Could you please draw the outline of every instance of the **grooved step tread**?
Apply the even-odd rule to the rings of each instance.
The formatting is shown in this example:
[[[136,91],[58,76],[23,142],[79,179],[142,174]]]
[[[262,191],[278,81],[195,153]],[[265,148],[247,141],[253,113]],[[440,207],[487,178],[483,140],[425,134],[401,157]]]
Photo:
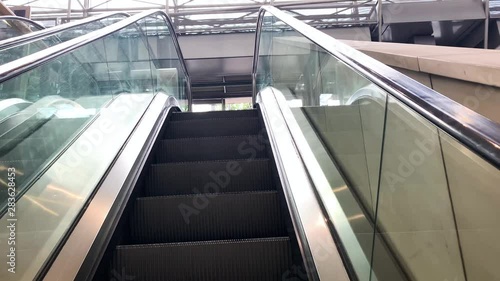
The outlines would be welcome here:
[[[172,121],[168,123],[167,129],[164,137],[168,139],[175,138],[204,137],[219,136],[244,135],[249,135],[258,134],[261,129],[257,116],[252,118],[236,118],[214,119],[192,119],[180,121]]]
[[[134,210],[131,220],[131,232],[133,240],[137,243],[155,243],[234,239],[269,237],[286,235],[286,230],[279,206],[277,191],[261,191],[259,192],[225,193],[186,195],[159,197],[148,197],[138,198],[135,203]]]
[[[247,136],[231,136],[215,137],[197,138],[175,139],[168,139],[160,141],[156,154],[156,159],[157,163],[179,162],[217,160],[247,159],[266,158],[267,154],[265,147],[259,135],[249,135]]]
[[[185,243],[142,245],[119,246],[115,249],[112,272],[118,272],[136,280],[162,280],[207,281],[235,280],[242,281],[270,281],[282,280],[283,274],[289,271],[292,265],[289,239],[285,237],[274,237],[276,238],[255,239],[224,241],[213,241],[198,243]]]
[[[189,194],[215,192],[214,185],[224,192],[238,192],[247,191],[270,190],[274,189],[270,169],[269,159],[256,159],[249,161],[226,160],[221,161],[186,162],[178,163],[156,164],[151,166],[146,185],[145,186],[145,194],[148,196],[160,196],[180,194]]]
[[[226,111],[221,111],[199,112],[195,113],[191,112],[181,112],[173,113],[170,118],[170,121],[193,120],[192,119],[209,119],[232,118],[249,118],[258,117],[258,111],[254,109],[250,110]]]

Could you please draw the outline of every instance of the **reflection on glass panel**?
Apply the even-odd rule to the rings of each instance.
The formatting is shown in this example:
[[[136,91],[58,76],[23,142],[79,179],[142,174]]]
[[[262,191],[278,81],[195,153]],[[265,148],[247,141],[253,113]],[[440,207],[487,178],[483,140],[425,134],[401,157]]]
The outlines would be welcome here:
[[[384,144],[384,151],[382,165],[378,207],[377,226],[380,236],[390,244],[397,258],[404,266],[409,276],[416,280],[465,280],[461,255],[456,232],[452,203],[450,198],[445,167],[441,153],[440,141],[437,128],[429,122],[390,96],[388,106]]]
[[[500,268],[497,263],[500,255],[500,245],[498,241],[500,230],[500,217],[498,216],[500,203],[500,171],[466,148],[456,140],[445,133],[440,132],[444,160],[448,177],[451,197],[455,214],[465,270],[467,274],[467,280],[498,280],[500,276]]]
[[[273,16],[266,16],[263,21],[257,71],[257,91],[270,86],[285,99],[294,116],[294,120],[300,128],[322,171],[308,170],[332,221],[352,270],[351,275],[362,281],[373,280],[442,280],[465,281],[500,280],[500,270],[498,266],[500,221],[498,217],[500,171],[459,142],[442,131],[438,127],[326,51]],[[325,188],[325,178],[331,188]]]
[[[153,70],[153,75],[154,87],[157,91],[167,93],[177,98],[182,109],[187,109],[186,85],[187,81],[186,73],[183,71],[181,59],[176,51],[172,33],[165,24],[166,20],[165,15],[156,15],[145,19],[144,24],[141,25],[141,30],[146,36],[152,59],[151,61],[154,65]]]
[[[113,15],[106,18],[94,21],[84,24],[66,29],[54,34],[32,41],[31,41],[0,50],[0,64],[4,64],[37,52],[50,47],[77,37],[105,27],[125,18],[125,15]]]
[[[0,104],[7,104],[15,100],[19,100],[28,105],[15,111],[9,111],[0,122],[0,160],[5,166],[14,165],[18,171],[22,171],[22,176],[17,179],[18,192],[22,192],[24,184],[39,169],[50,162],[54,155],[71,140],[81,127],[98,114],[100,109],[116,96],[124,92],[133,93],[152,92],[150,64],[142,65],[132,60],[122,61],[117,62],[111,54],[120,54],[120,60],[131,57],[130,53],[134,51],[131,41],[127,43],[126,53],[112,52],[104,45],[110,40],[123,41],[131,30],[122,30],[103,39],[97,40],[74,51],[54,59],[36,68],[4,82],[0,86]],[[124,65],[124,71],[119,78],[108,66],[116,63]],[[145,42],[139,40],[133,43],[136,51],[143,49],[147,50]],[[6,190],[2,189],[2,202],[6,197]],[[147,76],[134,74],[147,72]],[[130,28],[137,30],[136,26]]]
[[[0,19],[0,41],[23,35],[29,33],[37,31],[42,29],[40,27],[36,26],[29,22],[24,20],[20,19]]]
[[[379,280],[401,280],[401,270],[391,259],[388,243],[375,236],[375,219],[386,102],[387,94],[320,47],[272,17],[265,17],[263,23],[263,29],[260,41],[257,83],[259,89],[271,85],[279,90],[284,96],[323,171],[323,176],[330,183],[331,193],[341,205],[347,224],[336,229],[359,280],[370,280],[370,276],[378,274]],[[378,258],[387,262],[385,268],[372,272],[371,267],[374,243],[385,246],[385,251],[378,252]]]
[[[153,17],[143,19],[120,30],[82,46],[70,52],[51,59],[44,64],[0,84],[0,169],[14,168],[16,172],[16,189],[18,228],[23,230],[18,236],[19,248],[16,275],[11,275],[6,271],[0,271],[0,279],[19,280],[32,279],[67,232],[133,129],[157,92],[164,91],[185,100],[183,71],[174,58],[175,51],[169,50],[173,63],[165,62],[166,68],[177,74],[163,81],[169,88],[156,87],[160,81],[158,73],[162,68],[149,43],[155,36],[157,41],[173,41],[165,22]],[[9,181],[6,173],[0,173],[0,206],[1,224],[7,224],[7,200],[11,196],[3,184]],[[0,252],[7,252],[7,243],[3,243],[10,233],[4,227],[0,232]],[[145,32],[152,20],[157,27],[167,32]],[[163,48],[170,48],[167,42]]]

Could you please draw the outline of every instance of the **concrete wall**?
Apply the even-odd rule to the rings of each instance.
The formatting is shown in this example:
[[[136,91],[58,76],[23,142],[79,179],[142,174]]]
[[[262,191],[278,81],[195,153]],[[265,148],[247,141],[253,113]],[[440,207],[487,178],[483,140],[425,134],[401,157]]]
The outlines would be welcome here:
[[[481,84],[457,79],[421,72],[396,67],[392,67],[415,80],[429,87],[476,112],[496,122],[500,123],[500,88],[498,87]]]
[[[475,111],[492,120],[500,123],[500,78],[500,52],[495,50],[488,50],[465,48],[390,43],[343,41],[347,44],[372,57],[392,67],[431,88],[447,96],[453,100]]]

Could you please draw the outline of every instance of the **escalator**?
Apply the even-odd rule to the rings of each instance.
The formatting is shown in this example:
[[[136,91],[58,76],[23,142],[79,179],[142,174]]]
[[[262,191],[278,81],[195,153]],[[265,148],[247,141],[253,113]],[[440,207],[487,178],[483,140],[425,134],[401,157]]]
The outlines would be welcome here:
[[[0,234],[1,248],[11,254],[4,256],[6,262],[11,264],[10,270],[0,272],[0,280],[24,280],[36,278],[38,274],[42,274],[53,249],[65,239],[71,224],[77,221],[89,198],[93,198],[95,189],[130,137],[143,117],[162,101],[165,96],[162,92],[167,91],[177,106],[187,110],[186,75],[182,59],[178,53],[178,45],[172,38],[171,26],[163,12],[149,11],[120,21],[124,16],[109,18],[98,16],[111,24],[94,32],[86,27],[83,35],[74,37],[59,37],[65,32],[82,28],[63,29],[37,40],[42,42],[47,38],[65,39],[4,65],[0,75],[0,92],[2,107],[0,154],[1,215],[3,220],[16,228],[2,230]],[[162,39],[156,44],[161,53],[152,53],[148,41]]]
[[[372,281],[455,280],[459,281],[496,280],[500,274],[494,261],[474,259],[478,252],[492,258],[500,254],[495,238],[500,224],[495,216],[499,204],[496,185],[500,179],[500,126],[341,43],[277,9],[265,6],[259,13],[254,62],[254,110],[197,113],[189,112],[192,104],[189,77],[170,18],[162,11],[142,12],[104,28],[45,49],[22,59],[23,63],[0,75],[0,82],[20,80],[17,95],[0,87],[0,93],[27,100],[38,106],[48,99],[58,100],[31,112],[25,107],[18,112],[32,117],[21,124],[5,124],[0,159],[3,171],[17,165],[14,181],[2,174],[2,183],[16,182],[16,249],[5,248],[12,231],[0,228],[0,249],[7,252],[6,263],[12,268],[13,251],[16,275],[0,271],[1,280],[349,280]],[[8,224],[11,210],[7,207],[0,223]],[[49,83],[44,83],[44,69],[51,73]],[[10,202],[11,192],[4,192],[4,202]],[[60,69],[73,69],[71,77]]]
[[[298,253],[298,247],[290,237],[294,235],[286,209],[283,195],[274,171],[272,158],[268,155],[270,149],[258,140],[266,139],[257,110],[244,111],[197,113],[173,113],[165,125],[163,136],[151,153],[152,162],[145,169],[145,182],[136,191],[140,195],[133,200],[129,215],[124,216],[126,227],[122,233],[114,233],[123,237],[112,250],[112,261],[106,275],[93,280],[109,280],[117,272],[123,272],[140,280],[250,280],[278,280],[294,264],[299,267],[301,263],[300,255],[293,258],[292,252]],[[242,148],[245,143],[254,143],[259,146]],[[246,154],[249,148],[254,148],[255,154]]]

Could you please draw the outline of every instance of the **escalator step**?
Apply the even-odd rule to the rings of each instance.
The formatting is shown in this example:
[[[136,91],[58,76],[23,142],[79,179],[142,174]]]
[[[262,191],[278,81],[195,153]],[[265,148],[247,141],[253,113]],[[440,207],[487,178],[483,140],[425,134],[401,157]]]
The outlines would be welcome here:
[[[292,263],[289,238],[277,237],[276,238],[256,239],[228,241],[218,241],[187,243],[118,246],[114,252],[113,267],[112,272],[120,273],[122,277],[130,277],[126,280],[159,280],[212,281],[232,280],[245,281],[260,281],[282,280],[282,275],[290,269]]]
[[[160,197],[143,197],[136,200],[131,220],[131,232],[134,243],[156,243],[232,239],[238,239],[282,236],[286,235],[286,229],[280,212],[277,191],[256,192],[205,194]]]
[[[258,110],[240,110],[236,111],[221,111],[199,112],[195,113],[191,112],[172,113],[170,121],[177,121],[199,119],[208,119],[231,118],[254,118],[258,117]]]
[[[202,137],[220,136],[241,135],[251,135],[258,134],[261,129],[258,118],[227,118],[223,119],[195,119],[180,121],[172,121],[168,123],[168,126],[166,131],[165,138],[179,138]]]
[[[250,135],[248,136],[233,136],[215,137],[197,138],[175,139],[169,139],[161,141],[156,153],[157,163],[178,162],[198,161],[219,160],[246,159],[267,158],[265,147],[257,135]]]
[[[206,192],[215,192],[213,186],[219,187],[221,192],[237,192],[248,191],[271,190],[275,188],[271,176],[269,159],[256,159],[249,161],[220,161],[190,162],[159,164],[152,165],[149,173],[148,182],[145,186],[145,194],[148,196],[162,196],[180,194],[190,194]]]

